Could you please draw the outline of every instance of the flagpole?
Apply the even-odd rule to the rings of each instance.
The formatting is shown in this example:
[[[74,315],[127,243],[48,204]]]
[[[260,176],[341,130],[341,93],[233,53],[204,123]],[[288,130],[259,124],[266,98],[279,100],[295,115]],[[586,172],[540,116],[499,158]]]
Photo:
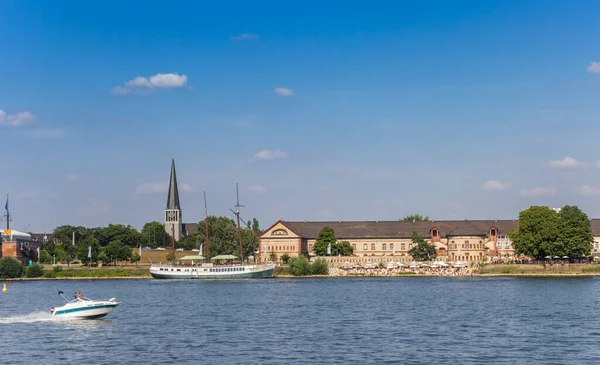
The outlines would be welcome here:
[[[10,220],[9,205],[8,207],[9,201],[9,194],[7,191],[6,198],[7,196],[5,205],[6,215],[5,213],[6,219],[6,224],[7,230],[10,230]]]

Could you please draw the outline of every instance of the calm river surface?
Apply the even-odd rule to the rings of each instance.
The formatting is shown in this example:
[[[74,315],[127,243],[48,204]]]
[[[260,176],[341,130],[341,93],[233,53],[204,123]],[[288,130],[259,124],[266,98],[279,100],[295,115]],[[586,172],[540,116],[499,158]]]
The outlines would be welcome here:
[[[71,364],[333,364],[532,364],[600,364],[600,278],[367,278],[341,279],[254,280],[250,281],[177,281],[137,280],[8,282],[8,292],[0,294],[0,363]],[[116,297],[122,304],[102,320],[82,321],[56,321],[49,318],[49,308],[62,302],[56,290],[71,294],[78,289],[89,298],[102,299]]]

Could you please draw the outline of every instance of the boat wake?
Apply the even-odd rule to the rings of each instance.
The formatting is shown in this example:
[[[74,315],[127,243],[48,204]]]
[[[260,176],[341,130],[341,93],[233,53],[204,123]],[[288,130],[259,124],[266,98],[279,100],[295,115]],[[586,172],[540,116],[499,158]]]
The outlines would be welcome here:
[[[0,317],[0,324],[25,323],[50,322],[62,322],[71,320],[73,319],[63,318],[59,316],[53,316],[49,313],[40,311],[41,312],[35,312],[24,315],[18,315],[6,317]]]

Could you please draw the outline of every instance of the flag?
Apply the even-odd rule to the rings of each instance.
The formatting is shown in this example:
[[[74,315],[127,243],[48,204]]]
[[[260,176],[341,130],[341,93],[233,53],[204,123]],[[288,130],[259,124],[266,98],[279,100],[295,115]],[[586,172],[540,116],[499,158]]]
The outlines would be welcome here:
[[[203,244],[201,244],[200,247],[200,255],[199,253],[200,256],[203,255]]]
[[[90,258],[90,260],[92,256],[91,249],[92,249],[91,246],[92,245],[88,246],[88,258]]]
[[[8,213],[8,192],[7,195],[5,206],[5,209]]]
[[[329,243],[327,247],[327,255],[331,255],[331,243]]]
[[[141,258],[142,252],[142,247],[140,243],[138,254],[139,253],[140,258]]]

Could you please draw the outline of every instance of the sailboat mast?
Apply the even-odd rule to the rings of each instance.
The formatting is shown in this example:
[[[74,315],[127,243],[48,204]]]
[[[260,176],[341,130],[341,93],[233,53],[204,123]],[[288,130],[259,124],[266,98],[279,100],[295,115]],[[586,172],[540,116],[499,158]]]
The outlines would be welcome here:
[[[210,252],[209,248],[209,244],[208,225],[208,215],[207,208],[206,193],[204,190],[204,195],[205,215],[205,243],[206,257],[209,257]]]
[[[242,207],[239,203],[239,192],[238,183],[236,183],[236,195],[237,197],[236,202],[236,207],[235,205],[236,211],[237,223],[239,244],[240,254],[240,258],[243,262],[243,256],[242,237],[240,223],[240,209],[238,208]]]

